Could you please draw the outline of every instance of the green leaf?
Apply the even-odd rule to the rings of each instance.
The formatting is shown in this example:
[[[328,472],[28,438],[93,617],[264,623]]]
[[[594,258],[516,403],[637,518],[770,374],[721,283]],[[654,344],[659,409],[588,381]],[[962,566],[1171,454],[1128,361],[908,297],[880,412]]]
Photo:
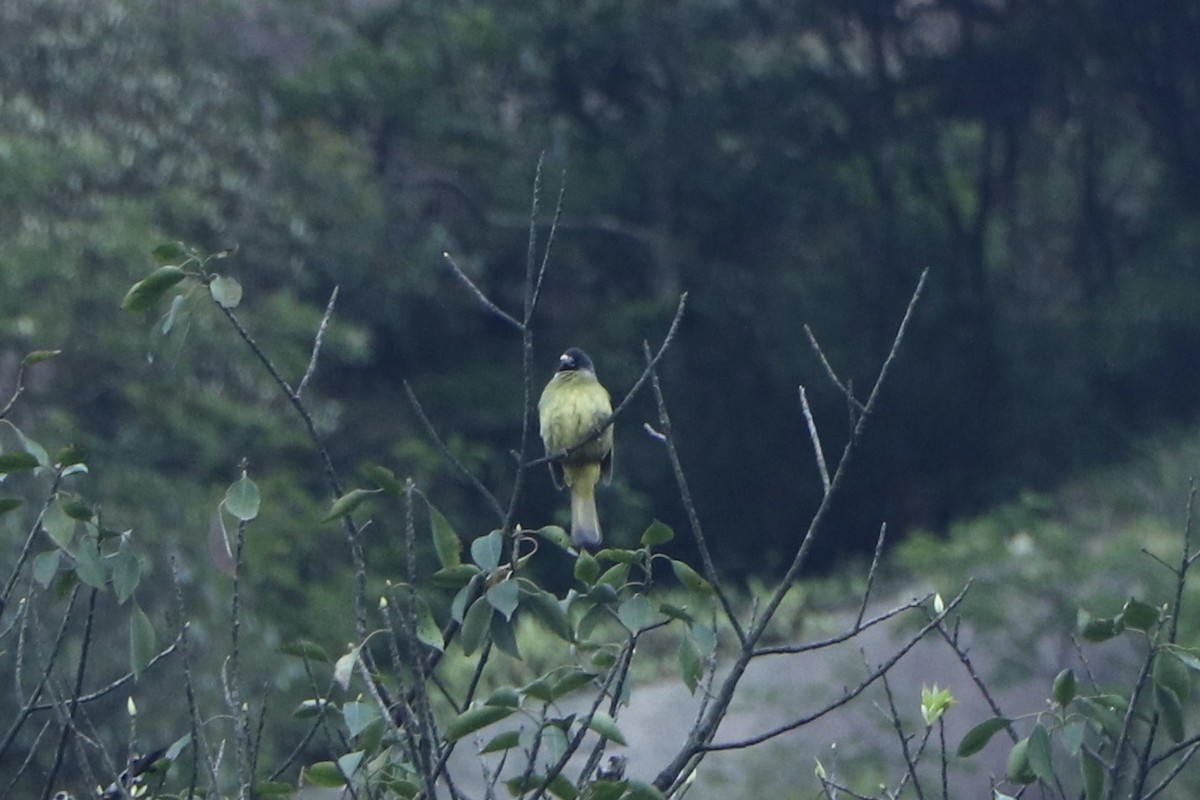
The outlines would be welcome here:
[[[1171,650],[1161,649],[1156,655],[1152,675],[1153,681],[1157,684],[1169,689],[1182,701],[1186,701],[1191,695],[1192,689],[1192,678],[1190,670]]]
[[[484,702],[485,705],[490,705],[516,709],[520,706],[520,693],[513,686],[502,686],[493,691]]]
[[[287,655],[303,658],[307,658],[310,661],[320,663],[330,663],[331,660],[324,648],[310,641],[303,640],[283,646],[280,651]]]
[[[612,587],[614,589],[621,589],[627,584],[631,568],[630,563],[617,563],[602,574],[597,581],[598,586],[604,585]]]
[[[124,604],[132,595],[140,580],[141,574],[141,563],[131,546],[129,537],[122,537],[117,553],[112,558],[111,563],[113,586],[119,604]]]
[[[635,633],[659,621],[660,618],[650,601],[645,595],[638,594],[630,597],[621,603],[617,610],[618,619],[631,633]]]
[[[520,737],[518,731],[507,731],[497,735],[490,740],[480,749],[479,754],[484,754],[496,752],[502,752],[518,746]]]
[[[677,579],[688,589],[694,592],[703,593],[707,593],[711,591],[711,585],[691,567],[682,561],[671,559],[671,563],[672,569]]]
[[[957,703],[949,689],[944,689],[935,684],[931,687],[923,685],[921,693],[921,712],[923,720],[927,726],[931,726],[941,719],[949,708]]]
[[[563,610],[555,597],[548,592],[540,590],[525,594],[521,602],[523,608],[547,628],[551,632],[566,642],[570,643],[574,640],[572,627],[568,616]]]
[[[704,667],[700,651],[689,627],[680,638],[678,653],[678,660],[680,667],[681,677],[689,692],[694,693],[703,675]]]
[[[1037,779],[1030,766],[1028,755],[1029,739],[1025,738],[1018,741],[1011,750],[1007,762],[1006,774],[1008,779],[1014,783],[1025,784],[1032,783]]]
[[[992,718],[972,728],[959,743],[956,754],[960,758],[966,758],[980,751],[996,733],[1007,728],[1011,724],[1011,720],[1002,716]]]
[[[608,714],[602,711],[597,710],[592,716],[588,723],[588,727],[606,739],[623,746],[627,744],[626,739],[618,728],[615,720]]]
[[[345,779],[337,764],[327,761],[317,763],[310,766],[304,771],[304,782],[318,788],[337,788],[345,785]]]
[[[622,797],[622,800],[665,800],[665,796],[660,791],[650,784],[635,780],[629,780],[626,792]]]
[[[475,575],[482,574],[478,567],[473,564],[459,564],[459,565],[438,570],[430,576],[430,580],[433,585],[439,588],[456,590],[465,587]]]
[[[65,498],[60,500],[64,512],[70,517],[78,521],[90,521],[94,515],[92,508],[82,501],[76,498]]]
[[[599,565],[596,560],[588,552],[580,552],[574,566],[574,577],[586,586],[592,586],[599,575]]]
[[[243,522],[247,522],[256,518],[259,512],[261,499],[259,490],[255,483],[243,472],[240,478],[228,487],[225,495],[224,502],[226,510],[235,518]]]
[[[20,498],[0,498],[0,514],[8,513],[22,506],[23,502]]]
[[[377,487],[383,490],[397,499],[402,499],[406,493],[405,485],[397,479],[393,471],[381,465],[375,464],[368,464],[362,468],[362,474],[377,485]]]
[[[1121,634],[1124,629],[1124,623],[1121,616],[1106,618],[1094,618],[1088,612],[1080,610],[1078,627],[1083,640],[1095,643],[1104,642]]]
[[[456,568],[461,564],[462,542],[459,536],[443,515],[427,501],[427,506],[430,519],[432,537],[439,564],[446,569]]]
[[[471,708],[458,715],[447,724],[445,731],[446,742],[456,741],[467,735],[504,719],[513,713],[515,708],[500,706],[488,706],[484,705]]]
[[[212,297],[219,305],[226,309],[234,309],[240,304],[243,294],[242,287],[236,279],[223,276],[215,276],[209,284],[209,290]]]
[[[188,259],[190,255],[189,251],[182,241],[161,243],[153,249],[152,255],[157,264],[163,265],[172,264],[178,265]]]
[[[1053,683],[1052,696],[1055,703],[1060,706],[1064,707],[1070,703],[1075,697],[1077,693],[1077,681],[1073,670],[1068,668],[1061,671],[1056,677]]]
[[[1085,747],[1080,754],[1080,766],[1084,788],[1084,795],[1087,800],[1099,800],[1102,796],[1107,774],[1107,769],[1099,757]]]
[[[501,531],[493,530],[489,534],[476,538],[471,544],[471,553],[473,561],[485,572],[490,572],[496,569],[499,565],[503,547],[503,539]]]
[[[373,495],[379,493],[380,489],[365,489],[359,488],[350,491],[343,495],[334,502],[326,516],[322,521],[329,522],[347,516],[357,509],[364,502]]]
[[[38,350],[28,353],[22,360],[21,365],[26,367],[47,361],[61,354],[62,350]]]
[[[591,684],[598,674],[577,668],[570,671],[553,684],[550,694],[552,700],[556,700],[582,687]]]
[[[541,677],[521,687],[521,693],[528,697],[545,702],[551,702],[554,698],[553,687],[546,677]]]
[[[40,554],[33,559],[32,566],[32,573],[35,581],[44,588],[48,588],[58,571],[61,554],[61,550],[55,549]]]
[[[73,554],[75,559],[74,571],[82,583],[97,589],[103,589],[107,581],[108,575],[100,556],[98,545],[89,537],[84,536]]]
[[[556,545],[565,550],[572,549],[572,544],[570,536],[562,527],[553,525],[543,527],[531,533],[542,538]]]
[[[652,547],[667,543],[673,540],[674,536],[673,530],[665,524],[656,520],[643,533],[640,540],[642,545]]]
[[[69,445],[60,450],[56,459],[56,463],[61,467],[65,468],[82,464],[84,460],[84,452],[82,448],[74,445]]]
[[[130,658],[131,668],[135,681],[139,679],[142,672],[149,664],[156,654],[156,636],[153,626],[144,611],[136,603],[131,606],[130,625]]]
[[[481,646],[488,631],[493,609],[485,597],[480,597],[470,606],[465,615],[460,634],[460,641],[464,654],[469,656]]]
[[[1063,725],[1058,735],[1063,747],[1070,755],[1074,756],[1078,754],[1082,748],[1086,731],[1086,724],[1082,719],[1077,719],[1064,725]]]
[[[604,548],[593,554],[598,562],[610,562],[628,565],[639,563],[644,559],[644,553],[640,551],[617,548]]]
[[[38,459],[33,454],[22,451],[12,451],[0,454],[0,474],[5,474],[25,471],[36,469],[39,465]]]
[[[427,602],[422,597],[415,597],[417,621],[417,628],[415,632],[418,640],[424,644],[439,651],[444,650],[444,638],[441,630]]]
[[[1184,714],[1183,707],[1177,694],[1165,686],[1157,683],[1154,686],[1154,695],[1155,707],[1158,712],[1166,730],[1171,739],[1177,743],[1183,740],[1185,735]]]
[[[348,688],[351,679],[358,662],[359,652],[357,647],[354,647],[344,655],[340,656],[334,664],[333,677],[334,681],[344,690]]]
[[[381,718],[379,707],[375,703],[347,702],[342,707],[342,716],[351,737],[357,736],[372,723]]]
[[[329,712],[335,708],[328,700],[322,699],[305,699],[293,712],[293,716],[299,719],[309,719]]]
[[[1189,669],[1193,671],[1200,671],[1200,658],[1193,652],[1187,649],[1177,646],[1171,648],[1172,654],[1177,658]]]
[[[1033,729],[1028,740],[1027,753],[1030,768],[1036,777],[1048,785],[1053,785],[1054,779],[1050,735],[1044,724],[1038,723]]]
[[[485,596],[492,607],[502,614],[506,620],[510,620],[518,605],[519,599],[518,583],[514,580],[504,580],[490,587],[487,591]]]
[[[492,614],[490,621],[489,629],[493,643],[499,651],[517,660],[521,660],[521,656],[516,638],[513,623],[499,615]]]
[[[142,280],[134,284],[127,293],[121,306],[124,311],[131,313],[142,313],[152,308],[161,298],[168,291],[188,275],[177,266],[169,265],[164,265]]]
[[[1161,609],[1131,597],[1126,603],[1121,614],[1121,619],[1125,628],[1147,632],[1159,624],[1161,617]]]

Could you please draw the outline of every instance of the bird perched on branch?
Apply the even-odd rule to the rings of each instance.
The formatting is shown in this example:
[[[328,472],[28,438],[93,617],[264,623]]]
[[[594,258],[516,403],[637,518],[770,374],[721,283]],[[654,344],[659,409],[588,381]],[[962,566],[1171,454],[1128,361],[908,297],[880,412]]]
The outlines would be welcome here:
[[[558,369],[543,391],[538,404],[540,432],[548,456],[567,455],[548,464],[556,488],[568,487],[571,498],[571,539],[578,548],[596,548],[602,538],[595,502],[595,486],[602,477],[606,484],[611,482],[613,462],[613,432],[611,424],[597,433],[612,414],[610,395],[597,379],[593,362],[582,350],[572,347],[560,356]]]

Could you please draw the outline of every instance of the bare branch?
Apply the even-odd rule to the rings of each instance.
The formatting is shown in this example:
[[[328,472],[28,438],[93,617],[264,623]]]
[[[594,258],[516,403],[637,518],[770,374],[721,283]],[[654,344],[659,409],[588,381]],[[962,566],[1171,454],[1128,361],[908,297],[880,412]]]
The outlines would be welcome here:
[[[320,324],[316,333],[308,365],[295,393],[297,398],[301,396],[315,372],[321,347],[334,310],[340,287],[335,286],[332,292]]]
[[[475,284],[458,265],[449,253],[445,252],[442,257],[450,267],[452,272],[487,310],[519,331],[523,330],[523,325],[517,320],[491,301]]]
[[[799,389],[799,398],[813,448],[816,462],[821,478],[824,492],[828,493],[830,489],[830,477],[815,421],[809,404],[805,387],[800,384]]]
[[[720,603],[741,644],[746,642],[746,634],[732,607],[730,600],[721,585],[686,478],[675,444],[672,426],[657,373],[654,368],[648,344],[643,342],[644,353],[648,362],[653,390],[658,410],[661,433],[654,431],[666,447],[668,456],[694,539],[700,552],[707,578],[712,585]]]
[[[804,330],[814,351],[818,357],[830,380],[859,412],[863,411],[863,406],[853,395],[851,388],[840,380],[819,344],[810,327],[805,323]],[[922,273],[921,281],[923,282],[925,273]]]
[[[458,472],[463,478],[475,488],[493,510],[499,520],[503,521],[505,517],[505,511],[496,497],[453,453],[441,438],[426,414],[412,387],[406,379],[403,384],[407,397],[419,420],[437,449]]]
[[[906,603],[879,614],[865,621],[859,619],[851,629],[840,634],[820,640],[794,645],[782,645],[760,648],[754,651],[754,657],[773,655],[795,654],[824,649],[834,645],[840,644],[852,639],[868,629],[908,611],[923,607],[930,597],[928,595],[922,598],[916,598]]]
[[[718,743],[701,745],[700,750],[706,752],[741,749],[756,745],[809,724],[850,702],[886,674],[931,631],[936,630],[948,613],[959,605],[964,599],[969,587],[969,583],[954,599],[947,604],[944,610],[914,634],[885,661],[869,673],[867,677],[855,687],[845,692],[842,697],[811,713],[759,734],[744,739]]]
[[[868,570],[867,578],[859,611],[856,621],[856,626],[860,624],[865,614],[883,549],[886,538],[887,525],[885,521],[881,526],[870,566]]]

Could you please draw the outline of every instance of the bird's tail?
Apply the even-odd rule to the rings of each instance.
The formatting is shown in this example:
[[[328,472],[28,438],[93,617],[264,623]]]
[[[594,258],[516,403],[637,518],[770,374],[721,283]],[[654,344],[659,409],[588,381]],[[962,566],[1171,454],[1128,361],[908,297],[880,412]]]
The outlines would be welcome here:
[[[583,549],[596,549],[603,539],[595,501],[595,485],[599,477],[599,465],[587,465],[587,474],[576,474],[570,485],[572,529],[571,530],[572,540],[576,547]]]

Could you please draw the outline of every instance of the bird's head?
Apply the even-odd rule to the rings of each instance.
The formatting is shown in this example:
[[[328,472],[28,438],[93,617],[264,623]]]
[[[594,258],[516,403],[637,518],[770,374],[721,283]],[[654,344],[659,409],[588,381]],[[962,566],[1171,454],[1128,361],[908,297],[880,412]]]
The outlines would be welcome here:
[[[572,347],[565,351],[559,358],[559,366],[558,371],[563,372],[579,371],[583,370],[587,371],[594,372],[594,366],[592,361],[588,355],[578,348]]]

